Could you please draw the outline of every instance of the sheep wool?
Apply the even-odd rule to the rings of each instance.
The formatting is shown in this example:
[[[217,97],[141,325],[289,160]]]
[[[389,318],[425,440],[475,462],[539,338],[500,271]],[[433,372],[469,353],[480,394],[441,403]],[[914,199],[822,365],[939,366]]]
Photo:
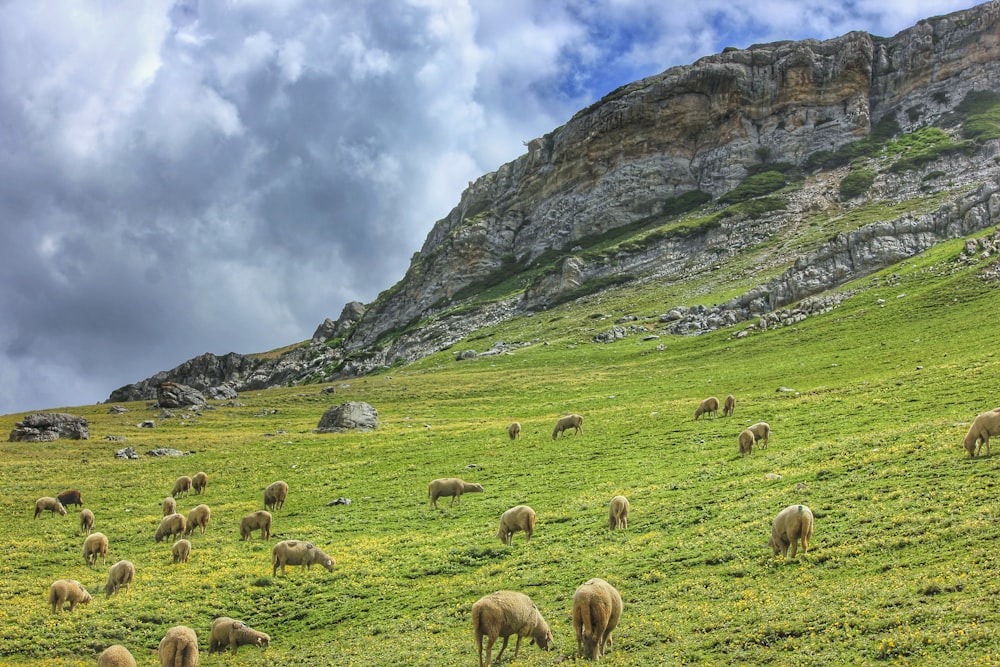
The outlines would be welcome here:
[[[996,409],[977,415],[963,442],[964,447],[970,457],[977,456],[985,444],[986,456],[990,456],[990,447],[989,440],[990,436],[1000,435],[1000,413]]]
[[[186,521],[184,515],[177,513],[163,517],[155,535],[155,541],[158,543],[168,536],[174,539],[183,535],[186,529]]]
[[[724,402],[724,406],[723,411],[724,416],[733,416],[735,409],[735,403],[736,401],[734,396],[730,394],[726,398]]]
[[[35,501],[34,518],[37,518],[43,511],[49,511],[52,515],[57,513],[63,516],[67,514],[65,507],[56,498],[48,497],[41,497]]]
[[[767,448],[769,442],[770,428],[767,422],[759,422],[752,425],[748,428],[753,434],[755,438],[755,444],[761,442],[760,448],[763,449]]]
[[[211,622],[209,648],[209,654],[224,651],[228,648],[232,648],[232,654],[236,655],[240,646],[254,646],[267,649],[271,637],[265,633],[250,628],[246,623],[227,617],[219,617]]]
[[[800,504],[788,506],[779,513],[774,520],[769,543],[775,555],[780,554],[785,557],[794,559],[797,549],[797,542],[801,541],[803,555],[808,551],[808,544],[813,532],[814,518],[813,514],[809,507]]]
[[[108,647],[101,653],[98,659],[98,667],[138,667],[134,658],[127,648],[120,644],[116,644]]]
[[[543,650],[548,651],[553,639],[550,629],[536,606],[527,595],[515,591],[501,590],[480,598],[472,607],[472,624],[478,650],[480,667],[489,667],[492,663],[492,649],[497,639],[503,637],[502,647],[496,657],[498,664],[511,635],[516,635],[514,660],[518,655],[522,637],[528,637]],[[485,664],[483,658],[483,637],[487,638]]]
[[[168,630],[158,646],[158,655],[161,667],[198,667],[198,642],[196,632],[187,626],[175,626]]]
[[[281,568],[282,575],[285,575],[285,565],[302,566],[308,571],[313,563],[321,565],[329,571],[333,571],[335,560],[310,542],[294,540],[286,540],[276,544],[272,550],[272,563],[273,567],[272,576],[276,575],[278,568]]]
[[[183,563],[187,563],[189,558],[192,546],[190,541],[186,539],[180,539],[175,542],[172,549],[173,564]]]
[[[208,475],[204,472],[197,472],[192,478],[192,488],[195,493],[199,495],[203,493],[207,487],[208,481]]]
[[[713,396],[702,400],[695,412],[695,420],[698,420],[699,417],[704,414],[710,414],[714,416],[717,416],[719,405],[719,399]]]
[[[86,537],[83,546],[82,554],[86,564],[92,567],[96,564],[97,557],[100,556],[102,560],[102,565],[106,563],[106,558],[109,546],[108,538],[102,532],[94,532]]]
[[[106,596],[109,598],[123,588],[127,592],[134,578],[135,570],[133,563],[127,560],[120,560],[109,569],[108,578],[105,587]]]
[[[88,509],[83,509],[80,514],[80,523],[81,531],[89,535],[92,531],[94,524],[95,517],[92,511]]]
[[[518,422],[514,422],[509,425],[507,430],[508,434],[510,440],[514,440],[520,438],[521,434],[521,424]]]
[[[609,508],[609,526],[611,530],[624,529],[628,527],[628,517],[630,509],[630,504],[627,498],[622,495],[616,495],[611,501]]]
[[[240,533],[242,541],[249,540],[253,531],[259,529],[261,532],[261,540],[268,540],[270,536],[272,521],[272,515],[263,509],[255,512],[247,514],[242,518],[240,526]]]
[[[61,579],[53,582],[50,586],[48,601],[51,606],[53,614],[62,613],[65,603],[69,602],[70,606],[68,611],[74,611],[77,604],[89,604],[92,600],[91,596],[77,580]]]
[[[571,428],[575,429],[575,434],[582,434],[582,429],[583,417],[576,414],[570,414],[558,420],[552,434],[552,439],[554,440],[561,434]]]
[[[437,508],[437,499],[440,497],[452,497],[451,504],[452,505],[459,501],[463,493],[475,493],[484,491],[483,485],[476,483],[469,483],[457,478],[439,478],[430,482],[428,488],[428,496],[430,500],[430,508]]]
[[[276,481],[268,486],[265,490],[264,495],[264,501],[265,509],[274,511],[282,507],[288,492],[288,486],[286,482],[282,481]]]
[[[507,510],[502,514],[499,528],[497,536],[505,545],[511,545],[512,541],[512,537],[515,532],[522,531],[526,533],[526,543],[530,543],[530,539],[534,532],[536,521],[536,513],[531,507],[524,505],[519,505]]]
[[[186,475],[183,475],[178,477],[175,481],[172,491],[170,495],[176,498],[181,496],[181,495],[190,491],[192,487],[192,478]]]
[[[176,500],[172,497],[166,497],[162,504],[162,516],[166,517],[172,514],[176,513]]]
[[[200,528],[200,533],[204,533],[210,521],[211,511],[209,505],[201,504],[190,510],[186,520],[186,526],[184,534],[189,535],[193,533],[196,527]]]
[[[739,451],[741,455],[752,455],[753,446],[756,439],[753,432],[749,429],[745,429],[738,435],[738,441]]]
[[[595,660],[599,660],[604,654],[606,646],[612,644],[612,632],[617,626],[622,614],[623,606],[621,597],[618,591],[606,581],[600,578],[592,578],[576,589],[573,600],[573,624],[576,634],[579,656]]]

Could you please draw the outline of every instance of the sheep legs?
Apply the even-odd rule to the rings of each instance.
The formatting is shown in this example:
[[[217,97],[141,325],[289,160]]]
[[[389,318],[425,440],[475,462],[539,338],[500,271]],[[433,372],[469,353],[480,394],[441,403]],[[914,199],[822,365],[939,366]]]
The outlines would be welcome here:
[[[493,663],[492,656],[492,649],[497,637],[489,637],[486,644],[486,658],[485,667],[490,667]],[[484,667],[482,652],[483,648],[482,643],[483,635],[477,635],[477,641],[479,653],[479,659],[480,667]],[[496,662],[499,662],[502,655],[507,646],[509,637],[504,635],[501,648],[496,657]],[[515,658],[520,641],[520,637],[518,638],[517,646],[515,650]]]

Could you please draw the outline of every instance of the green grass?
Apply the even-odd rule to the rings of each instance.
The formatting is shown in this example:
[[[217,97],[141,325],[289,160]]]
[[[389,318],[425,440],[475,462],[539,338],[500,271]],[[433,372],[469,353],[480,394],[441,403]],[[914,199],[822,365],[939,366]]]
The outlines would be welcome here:
[[[0,665],[91,665],[104,646],[124,642],[142,665],[155,665],[154,649],[169,626],[182,623],[197,630],[206,655],[208,626],[216,615],[237,617],[273,637],[268,650],[241,649],[238,657],[203,655],[201,664],[286,665],[476,665],[469,611],[477,598],[504,587],[529,593],[553,629],[557,649],[549,655],[525,644],[516,665],[549,665],[576,650],[571,621],[572,591],[590,576],[604,577],[621,591],[626,609],[605,665],[989,664],[1000,649],[996,541],[1000,536],[994,489],[1000,455],[969,460],[959,444],[975,413],[1000,405],[1000,359],[990,318],[1000,294],[978,276],[982,266],[957,263],[961,239],[849,286],[859,291],[827,315],[735,340],[732,329],[697,337],[628,338],[606,346],[588,342],[616,316],[643,307],[641,323],[656,333],[651,286],[604,293],[485,330],[474,337],[477,350],[498,340],[535,342],[512,353],[456,363],[448,350],[384,375],[346,381],[332,396],[313,386],[243,393],[240,405],[164,418],[141,402],[114,416],[102,405],[61,408],[89,419],[92,440],[2,444],[0,522],[8,552],[0,565]],[[239,518],[262,507],[262,489],[277,478],[290,483],[289,500],[273,517],[276,537],[312,540],[337,560],[335,571],[293,569],[272,577],[267,543],[239,541]],[[202,501],[213,507],[208,532],[191,536],[194,548],[188,565],[170,565],[169,544],[153,542],[162,502],[178,474],[209,473],[207,493],[178,500],[183,513]],[[107,564],[83,565],[77,511],[31,520],[34,499],[77,487],[112,545]],[[767,548],[770,521],[781,507],[805,502],[817,515],[810,553],[786,563]],[[373,433],[313,434],[326,407],[348,400],[366,400],[379,409],[381,424]],[[56,578],[78,578],[96,598],[70,615],[52,616],[45,603],[48,586]],[[522,502],[536,509],[540,522],[530,545],[520,533],[509,548],[494,537],[501,512]],[[446,475],[482,483],[487,491],[429,511],[426,483]],[[109,566],[124,557],[136,564],[137,578],[130,591],[106,600],[102,590]],[[771,447],[738,456],[738,431],[759,419],[772,424]],[[737,397],[735,417],[692,420],[700,398],[731,393]],[[111,453],[126,444],[142,452],[162,445],[192,452],[183,458],[116,461]],[[606,528],[607,502],[621,492],[632,504],[629,530],[611,533]],[[568,411],[584,415],[583,435],[550,439],[555,420]],[[507,441],[506,425],[521,421],[523,439]],[[0,428],[10,430],[20,415],[0,416]],[[156,419],[154,430],[135,427],[143,419]],[[326,505],[339,497],[351,498],[351,505]]]

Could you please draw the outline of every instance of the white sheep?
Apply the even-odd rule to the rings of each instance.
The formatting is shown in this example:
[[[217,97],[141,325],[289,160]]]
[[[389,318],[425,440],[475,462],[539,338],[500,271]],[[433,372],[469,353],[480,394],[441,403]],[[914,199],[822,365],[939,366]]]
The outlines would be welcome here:
[[[209,654],[224,651],[228,648],[232,648],[232,654],[236,655],[240,646],[250,645],[265,648],[269,646],[270,638],[268,634],[251,629],[246,623],[227,617],[218,617],[212,621],[210,631]]]
[[[172,549],[173,564],[183,563],[187,563],[189,558],[192,546],[190,541],[186,539],[180,539],[173,544]]]
[[[186,521],[184,515],[177,513],[163,517],[155,534],[155,542],[158,543],[168,536],[174,539],[183,535],[186,529]]]
[[[80,523],[81,531],[89,535],[92,531],[95,518],[93,512],[89,509],[82,509],[80,515]]]
[[[996,409],[978,414],[964,439],[963,445],[971,458],[980,453],[981,448],[985,445],[986,455],[990,456],[990,447],[989,440],[990,436],[1000,435],[1000,413]]]
[[[451,505],[454,505],[456,501],[460,503],[460,498],[463,493],[469,493],[484,492],[483,485],[476,483],[469,483],[457,478],[439,478],[430,482],[428,488],[428,496],[430,499],[430,507],[437,508],[436,500],[440,497],[452,497]]]
[[[286,540],[276,544],[272,550],[272,563],[273,567],[272,576],[276,575],[279,566],[284,576],[286,565],[299,566],[304,566],[308,571],[314,563],[321,565],[332,572],[336,561],[310,542],[291,540]]]
[[[766,422],[758,422],[747,428],[754,434],[755,440],[755,444],[758,442],[763,442],[760,446],[761,449],[767,448],[769,442],[770,428]]]
[[[260,529],[262,540],[268,540],[270,536],[272,521],[272,515],[268,512],[264,510],[259,510],[252,513],[246,514],[242,519],[240,525],[240,531],[241,539],[245,541],[251,538],[252,531]]]
[[[172,514],[176,513],[176,502],[174,498],[168,496],[163,500],[162,505],[162,516],[166,517]]]
[[[605,646],[612,644],[612,633],[617,626],[622,614],[623,606],[621,597],[618,591],[606,581],[600,578],[592,578],[577,588],[573,598],[573,625],[575,629],[579,656],[599,660],[605,652]]]
[[[571,428],[575,429],[575,434],[582,434],[582,429],[583,417],[576,414],[570,414],[559,419],[557,422],[552,434],[552,439],[554,440],[561,434]]]
[[[120,560],[109,569],[107,581],[105,587],[106,596],[109,598],[123,588],[127,593],[135,575],[135,568],[132,562],[125,560]]]
[[[199,495],[203,493],[207,487],[208,479],[206,472],[197,472],[192,478],[192,488],[195,494]]]
[[[190,491],[192,487],[192,481],[191,476],[183,475],[178,477],[175,481],[172,491],[170,495],[176,498],[182,496],[180,495]]]
[[[127,648],[119,644],[115,644],[105,649],[100,655],[98,659],[98,667],[138,667],[134,658]]]
[[[94,532],[86,537],[83,545],[82,554],[86,564],[92,567],[96,564],[97,557],[100,556],[102,560],[102,565],[106,563],[106,557],[108,552],[109,544],[108,538],[102,532]]]
[[[197,667],[199,657],[197,636],[193,629],[183,626],[175,626],[168,630],[158,646],[158,655],[161,667]]]
[[[754,433],[749,429],[745,429],[740,433],[738,437],[739,453],[742,455],[752,455],[753,446],[756,439]]]
[[[630,509],[630,504],[627,498],[622,495],[617,495],[610,501],[609,512],[609,526],[611,530],[620,529],[624,529],[628,527],[628,517]]]
[[[264,495],[264,504],[266,509],[273,511],[282,507],[288,492],[288,486],[286,482],[282,481],[276,481],[268,486],[265,490]]]
[[[43,511],[50,511],[52,515],[57,513],[63,516],[67,514],[65,507],[56,498],[48,497],[41,497],[36,500],[34,514],[33,518],[37,518]]]
[[[61,579],[53,582],[50,586],[48,601],[52,608],[52,614],[62,613],[65,602],[70,602],[69,611],[74,611],[77,604],[86,604],[90,603],[92,599],[90,595],[77,580]]]
[[[807,553],[808,543],[813,533],[814,517],[810,508],[804,505],[789,505],[777,515],[773,522],[769,544],[772,548],[775,555],[780,554],[789,558],[795,558],[797,547],[797,541],[801,541],[802,553]],[[791,551],[790,556],[788,552],[790,547]]]
[[[710,414],[714,416],[717,416],[719,405],[719,399],[713,396],[705,399],[700,402],[699,406],[695,411],[695,421],[703,414]]]
[[[186,521],[185,535],[191,535],[198,526],[203,535],[210,521],[211,513],[210,507],[204,504],[200,504],[189,511]]]
[[[530,539],[534,532],[536,521],[536,513],[531,507],[524,505],[519,505],[505,511],[501,516],[499,528],[497,536],[505,545],[511,545],[512,541],[512,537],[515,532],[522,531],[526,533],[526,543],[530,542]]]
[[[518,422],[514,422],[509,425],[507,430],[508,434],[510,440],[514,440],[521,437],[521,424]]]
[[[724,404],[723,411],[724,416],[734,416],[736,398],[731,394],[725,398]]]
[[[553,638],[549,627],[542,617],[537,607],[527,595],[515,591],[501,590],[481,598],[472,606],[472,623],[479,656],[479,667],[489,667],[493,663],[491,657],[493,645],[498,638],[503,638],[503,643],[495,659],[499,662],[511,635],[516,635],[514,660],[518,655],[522,637],[528,637],[543,650],[548,651],[553,643]],[[483,636],[487,638],[485,664],[483,660]]]

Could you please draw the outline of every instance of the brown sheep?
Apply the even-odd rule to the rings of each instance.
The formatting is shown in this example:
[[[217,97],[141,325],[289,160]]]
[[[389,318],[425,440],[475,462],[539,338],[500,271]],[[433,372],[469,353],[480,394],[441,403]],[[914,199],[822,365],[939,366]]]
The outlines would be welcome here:
[[[68,507],[70,505],[75,505],[79,507],[83,506],[81,494],[78,490],[70,489],[58,494],[57,499],[64,507]]]
[[[428,490],[428,496],[430,499],[430,507],[437,508],[436,500],[440,497],[452,497],[451,505],[454,505],[456,501],[460,503],[460,498],[463,493],[469,493],[484,492],[483,485],[476,483],[469,483],[457,478],[438,478],[429,483]]]
[[[95,517],[92,511],[88,509],[83,509],[80,514],[80,523],[81,531],[89,535],[92,531],[94,524]]]
[[[773,523],[769,544],[772,548],[775,555],[780,554],[791,559],[796,556],[797,541],[801,540],[803,554],[807,553],[808,543],[813,533],[814,517],[812,511],[806,505],[791,505],[782,510],[776,517]],[[790,556],[788,552],[790,546],[791,550]]]
[[[111,567],[109,571],[105,589],[106,596],[109,598],[123,588],[127,593],[135,575],[135,569],[133,563],[127,560],[120,560]]]
[[[283,481],[276,481],[268,486],[265,490],[264,495],[264,501],[265,509],[274,511],[282,507],[287,495],[288,489],[287,483]]]
[[[511,545],[512,541],[512,537],[515,532],[522,531],[526,533],[526,543],[530,543],[530,539],[533,534],[536,522],[536,514],[533,509],[525,505],[518,505],[504,512],[501,517],[500,524],[497,536],[505,545]]]
[[[208,479],[206,472],[197,472],[192,478],[192,488],[195,494],[201,495],[207,487]]]
[[[725,399],[723,408],[723,412],[724,416],[733,416],[735,409],[735,403],[736,401],[734,396],[730,394]]]
[[[98,667],[138,667],[134,658],[127,648],[119,644],[107,647],[100,655],[98,661]]]
[[[741,455],[752,455],[752,450],[756,439],[754,433],[749,429],[745,429],[739,434],[738,439],[739,451]]]
[[[623,606],[620,594],[612,585],[600,578],[592,578],[577,588],[573,598],[573,625],[575,629],[579,656],[599,661],[605,652],[605,646],[612,644],[612,633],[617,626],[622,613]]]
[[[162,507],[162,516],[166,517],[172,514],[176,513],[176,502],[174,498],[168,496],[163,500]]]
[[[209,654],[225,651],[227,647],[231,648],[233,655],[236,655],[240,646],[258,646],[265,649],[269,646],[270,638],[268,634],[251,629],[246,623],[227,617],[218,617],[212,621],[210,633]]]
[[[102,565],[106,563],[106,558],[109,546],[108,538],[102,532],[95,532],[86,537],[83,545],[82,554],[85,561],[91,568],[95,565],[97,557],[100,556],[102,560]]]
[[[514,440],[520,438],[521,434],[521,424],[518,422],[514,422],[509,425],[507,430],[508,434],[510,440]]]
[[[573,414],[560,418],[557,422],[552,434],[552,439],[554,440],[561,434],[571,428],[575,429],[575,434],[582,434],[582,427],[583,417],[576,414]]]
[[[162,518],[155,535],[155,542],[159,543],[168,536],[174,539],[185,534],[186,528],[186,521],[184,515],[175,513]]]
[[[498,664],[512,634],[516,636],[514,660],[518,655],[522,637],[531,637],[530,643],[536,643],[543,651],[549,651],[553,641],[551,631],[538,610],[527,595],[515,591],[501,590],[481,598],[472,606],[472,623],[479,656],[479,667],[489,667],[492,663],[492,648],[498,638],[503,638],[502,646],[496,657]],[[487,637],[485,664],[483,660],[483,637]]]
[[[42,497],[37,499],[35,503],[34,518],[36,518],[44,511],[50,511],[52,515],[57,513],[63,516],[67,514],[65,507],[55,498],[49,497]]]
[[[312,543],[294,540],[287,540],[277,543],[272,550],[272,561],[273,567],[272,576],[276,575],[279,566],[284,576],[286,565],[303,565],[308,571],[313,563],[320,564],[332,573],[335,561]]]
[[[210,521],[211,511],[209,505],[201,504],[189,511],[186,521],[185,535],[191,535],[198,526],[203,535]]]
[[[190,541],[186,539],[180,539],[175,542],[172,548],[173,564],[183,563],[187,563],[189,558],[192,546]]]
[[[270,536],[272,520],[272,515],[268,512],[263,510],[259,510],[244,516],[241,521],[240,528],[241,539],[245,541],[251,538],[252,531],[260,529],[262,540],[268,540]]]
[[[628,517],[630,509],[630,504],[627,498],[622,495],[616,495],[611,501],[609,511],[609,526],[611,530],[620,529],[626,529],[628,526]]]
[[[192,629],[185,626],[175,626],[168,630],[158,646],[158,654],[161,667],[197,667],[198,661],[198,642],[196,633]]]
[[[695,420],[698,420],[699,417],[704,414],[709,414],[713,416],[717,416],[719,405],[719,400],[714,396],[702,400],[699,406],[695,411]]]
[[[770,428],[766,422],[758,422],[747,428],[754,434],[755,439],[755,443],[762,442],[760,446],[761,449],[767,448],[769,442]]]
[[[984,445],[986,449],[986,455],[990,456],[990,445],[989,440],[990,436],[1000,435],[1000,412],[995,410],[978,414],[963,441],[964,446],[970,457],[977,456]]]
[[[181,495],[190,491],[192,487],[192,481],[191,476],[183,475],[178,477],[175,481],[172,491],[170,495],[176,498],[181,496]]]
[[[74,611],[77,604],[86,604],[90,603],[92,599],[90,595],[77,580],[61,579],[53,582],[50,586],[48,601],[52,608],[52,614],[62,613],[66,601],[70,603],[69,611]]]

